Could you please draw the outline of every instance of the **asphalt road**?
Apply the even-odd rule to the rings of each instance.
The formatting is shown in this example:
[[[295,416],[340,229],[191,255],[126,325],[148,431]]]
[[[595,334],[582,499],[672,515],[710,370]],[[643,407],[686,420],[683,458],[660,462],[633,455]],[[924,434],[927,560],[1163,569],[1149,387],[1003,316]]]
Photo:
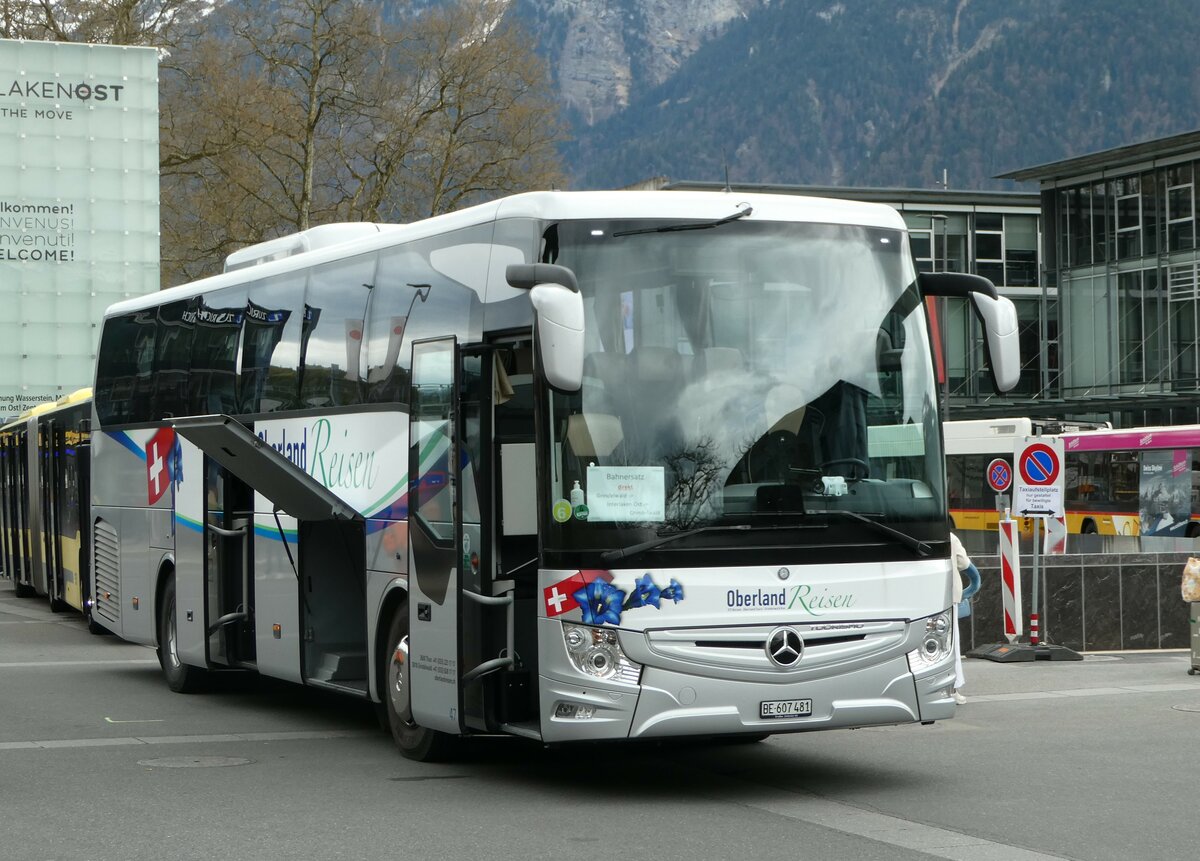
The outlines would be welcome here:
[[[89,634],[79,617],[51,614],[40,600],[17,600],[0,580],[0,860],[129,861],[136,859],[538,859],[960,859],[964,861],[1037,861],[1041,859],[1175,859],[1195,856],[1193,812],[1200,783],[1200,677],[1189,677],[1185,653],[1095,655],[1080,663],[997,664],[967,661],[968,701],[954,720],[936,725],[778,736],[757,744],[590,745],[547,750],[517,739],[479,740],[453,763],[430,765],[402,760],[366,705],[267,680],[228,675],[209,693],[184,697],[165,688],[152,650]]]

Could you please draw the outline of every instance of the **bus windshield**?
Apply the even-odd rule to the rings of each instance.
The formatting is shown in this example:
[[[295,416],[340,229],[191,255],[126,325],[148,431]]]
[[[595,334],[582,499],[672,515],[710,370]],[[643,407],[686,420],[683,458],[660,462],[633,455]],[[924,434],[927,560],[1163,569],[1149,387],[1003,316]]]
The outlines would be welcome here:
[[[754,546],[888,544],[899,559],[917,545],[894,537],[944,538],[946,519],[941,441],[929,343],[905,236],[901,231],[850,225],[736,220],[695,231],[655,230],[663,221],[561,222],[547,228],[542,258],[574,269],[584,301],[587,342],[582,389],[569,395],[548,391],[548,444],[541,447],[550,510],[544,513],[545,547],[599,567],[619,549],[651,544],[659,551],[712,549],[746,544],[746,531],[754,531]]]

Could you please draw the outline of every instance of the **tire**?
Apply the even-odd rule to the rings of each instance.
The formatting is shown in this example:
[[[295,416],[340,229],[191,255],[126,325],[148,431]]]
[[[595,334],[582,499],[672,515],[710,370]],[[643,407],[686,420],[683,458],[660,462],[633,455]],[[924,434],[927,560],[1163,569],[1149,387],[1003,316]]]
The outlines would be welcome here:
[[[193,693],[202,689],[206,680],[206,670],[182,663],[178,653],[178,636],[176,614],[176,600],[175,576],[172,571],[167,576],[162,592],[159,608],[158,629],[159,633],[157,655],[165,678],[170,689],[179,693]]]
[[[1088,520],[1081,525],[1080,533],[1088,535],[1098,534],[1098,529],[1094,521]]]
[[[400,754],[409,759],[425,762],[433,762],[447,759],[454,750],[453,737],[418,725],[413,721],[409,699],[410,689],[408,670],[408,617],[407,602],[403,602],[397,609],[390,623],[384,652],[380,657],[383,680],[381,696],[391,734]]]
[[[17,598],[30,598],[36,596],[36,591],[32,586],[21,583],[14,578],[13,579],[14,593]]]
[[[97,636],[110,635],[112,632],[96,621],[94,614],[88,612],[86,617],[87,623],[87,628],[90,633]]]

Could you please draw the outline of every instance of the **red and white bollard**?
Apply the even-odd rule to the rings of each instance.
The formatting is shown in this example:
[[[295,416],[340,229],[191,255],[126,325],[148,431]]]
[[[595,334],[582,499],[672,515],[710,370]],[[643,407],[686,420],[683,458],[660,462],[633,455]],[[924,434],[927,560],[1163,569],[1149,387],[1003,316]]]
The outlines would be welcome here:
[[[1001,571],[1002,579],[1002,602],[1004,618],[1004,633],[1009,643],[1014,643],[1022,632],[1020,562],[1017,523],[1010,518],[1006,509],[1004,518],[999,522]],[[1036,644],[1036,616],[1031,616],[1031,634]]]
[[[1064,555],[1066,551],[1067,530],[1065,516],[1050,516],[1045,519],[1045,536],[1043,546],[1043,555],[1047,556],[1056,555]]]

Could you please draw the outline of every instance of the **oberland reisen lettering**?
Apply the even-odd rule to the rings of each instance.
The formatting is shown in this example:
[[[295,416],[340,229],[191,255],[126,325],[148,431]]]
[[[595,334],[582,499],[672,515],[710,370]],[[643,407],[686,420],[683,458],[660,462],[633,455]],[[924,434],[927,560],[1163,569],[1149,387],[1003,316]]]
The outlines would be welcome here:
[[[13,81],[7,91],[7,95],[30,98],[87,100],[119,102],[121,93],[126,85],[106,84],[66,83],[47,81]]]

